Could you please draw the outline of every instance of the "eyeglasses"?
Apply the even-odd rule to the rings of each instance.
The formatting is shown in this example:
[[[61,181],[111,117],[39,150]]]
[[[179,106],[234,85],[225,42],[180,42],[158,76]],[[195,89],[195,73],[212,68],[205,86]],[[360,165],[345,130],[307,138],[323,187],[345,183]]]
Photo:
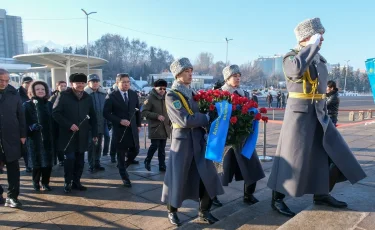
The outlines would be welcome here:
[[[159,90],[162,91],[162,90],[166,91],[166,88],[160,87],[159,86]]]

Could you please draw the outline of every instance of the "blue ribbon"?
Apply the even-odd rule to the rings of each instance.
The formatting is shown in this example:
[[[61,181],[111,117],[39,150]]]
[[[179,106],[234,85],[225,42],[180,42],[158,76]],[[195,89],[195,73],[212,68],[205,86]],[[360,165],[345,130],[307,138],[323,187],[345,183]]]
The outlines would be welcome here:
[[[227,100],[215,103],[216,108],[218,113],[218,118],[212,122],[208,136],[207,145],[205,154],[205,158],[217,162],[222,162],[223,153],[229,128],[229,124],[231,116],[232,110],[232,106]]]
[[[367,59],[365,63],[370,85],[371,87],[372,92],[374,101],[375,103],[375,58],[370,58],[372,59]]]
[[[255,149],[258,137],[259,129],[259,121],[257,120],[253,120],[253,124],[252,126],[253,132],[251,133],[250,134],[245,143],[242,150],[242,155],[249,159],[251,158]],[[254,114],[255,116],[258,112],[258,110],[254,108],[252,108],[248,110],[250,111],[248,112],[254,112]]]

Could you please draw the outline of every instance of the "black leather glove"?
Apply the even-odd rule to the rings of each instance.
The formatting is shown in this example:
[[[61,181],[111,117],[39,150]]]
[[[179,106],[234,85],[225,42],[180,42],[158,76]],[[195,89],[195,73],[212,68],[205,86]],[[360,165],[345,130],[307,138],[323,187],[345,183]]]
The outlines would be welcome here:
[[[42,125],[37,123],[33,124],[29,127],[31,131],[39,131],[43,129]]]

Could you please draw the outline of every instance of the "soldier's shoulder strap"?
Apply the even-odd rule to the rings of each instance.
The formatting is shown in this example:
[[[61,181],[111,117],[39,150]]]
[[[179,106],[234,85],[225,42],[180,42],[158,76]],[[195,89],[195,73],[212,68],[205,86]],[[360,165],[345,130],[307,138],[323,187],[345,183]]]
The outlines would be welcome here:
[[[181,93],[176,90],[170,90],[173,92],[178,96],[184,107],[190,115],[193,115],[194,113],[190,108],[188,103],[184,96],[181,94],[183,93]]]

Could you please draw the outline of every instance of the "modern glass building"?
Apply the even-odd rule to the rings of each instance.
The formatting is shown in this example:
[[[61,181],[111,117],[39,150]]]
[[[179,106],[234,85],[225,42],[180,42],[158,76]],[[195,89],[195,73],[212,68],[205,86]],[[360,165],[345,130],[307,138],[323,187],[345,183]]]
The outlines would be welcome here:
[[[22,27],[22,21],[21,17],[8,15],[4,9],[0,9],[0,58],[11,58],[16,55],[24,53],[23,34]]]

